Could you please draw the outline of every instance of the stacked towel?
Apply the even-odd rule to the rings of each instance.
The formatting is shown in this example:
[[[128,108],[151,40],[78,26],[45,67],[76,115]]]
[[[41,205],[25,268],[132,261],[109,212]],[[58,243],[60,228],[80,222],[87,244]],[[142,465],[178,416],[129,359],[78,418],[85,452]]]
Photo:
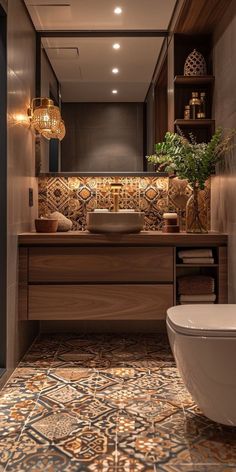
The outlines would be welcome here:
[[[182,260],[184,264],[213,264],[214,262],[213,253],[211,249],[191,249],[187,250],[183,250],[178,252],[178,257]]]
[[[201,294],[202,295],[180,295],[180,304],[197,304],[214,303],[216,299],[216,295],[214,294],[205,295]]]
[[[216,296],[214,292],[215,288],[215,282],[213,277],[205,275],[188,275],[182,276],[177,278],[178,292],[180,304],[191,304],[214,303],[216,299]]]
[[[184,276],[178,277],[177,281],[178,285],[178,291],[179,295],[205,295],[212,294],[214,293],[215,283],[214,278],[210,276],[204,275],[186,275],[188,276]]]

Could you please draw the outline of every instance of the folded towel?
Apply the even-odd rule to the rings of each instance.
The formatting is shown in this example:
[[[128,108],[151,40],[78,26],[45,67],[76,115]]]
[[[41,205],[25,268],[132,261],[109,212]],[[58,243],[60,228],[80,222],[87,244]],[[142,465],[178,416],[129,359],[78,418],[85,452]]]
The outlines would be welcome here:
[[[214,302],[205,302],[207,301],[199,302],[201,301],[197,302],[193,302],[189,301],[190,302],[180,302],[180,305],[193,305],[197,304],[202,305],[214,304]]]
[[[121,213],[132,213],[136,211],[133,209],[119,209],[118,211]]]
[[[216,300],[216,294],[200,294],[198,295],[180,295],[180,301],[183,302],[202,302],[206,301],[213,302]]]
[[[94,212],[97,213],[105,213],[110,211],[107,209],[94,209]]]
[[[182,276],[177,278],[178,290],[178,294],[185,295],[189,295],[194,294],[192,295],[210,294],[214,293],[215,282],[213,277],[205,275],[189,275],[185,276]]]
[[[183,258],[189,258],[198,257],[203,258],[201,257],[211,258],[213,257],[213,253],[211,249],[190,249],[186,250],[183,250],[178,252],[178,257],[182,259]]]
[[[214,264],[214,260],[213,258],[199,257],[196,257],[192,258],[184,258],[182,259],[184,264]]]

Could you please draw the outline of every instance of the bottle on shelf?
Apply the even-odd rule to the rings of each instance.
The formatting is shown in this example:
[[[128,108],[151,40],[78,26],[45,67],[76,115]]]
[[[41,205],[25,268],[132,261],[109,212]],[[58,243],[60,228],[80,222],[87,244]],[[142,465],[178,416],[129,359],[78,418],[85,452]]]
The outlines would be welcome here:
[[[197,114],[197,118],[203,119],[206,118],[206,102],[205,98],[206,96],[205,92],[201,92],[200,95],[200,103],[201,101],[199,112]]]
[[[192,97],[189,102],[190,110],[190,119],[197,119],[197,116],[200,111],[201,101],[198,95],[198,92],[192,92]]]
[[[184,111],[184,118],[185,120],[189,120],[190,118],[190,105],[186,105]]]

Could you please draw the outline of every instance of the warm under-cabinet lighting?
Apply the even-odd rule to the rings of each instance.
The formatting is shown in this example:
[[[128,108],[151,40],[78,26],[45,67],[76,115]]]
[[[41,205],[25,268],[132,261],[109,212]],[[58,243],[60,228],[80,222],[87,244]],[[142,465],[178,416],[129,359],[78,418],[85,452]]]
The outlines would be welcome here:
[[[112,94],[117,94],[118,92],[118,90],[114,89],[113,91],[112,89]]]
[[[31,121],[31,124],[35,130],[41,134],[48,139],[52,138],[61,140],[65,135],[65,126],[62,120],[60,110],[56,105],[55,107],[53,100],[46,98],[34,98],[31,103],[31,107],[28,111]]]
[[[118,74],[119,73],[119,69],[117,68],[113,68],[112,71],[113,74]]]

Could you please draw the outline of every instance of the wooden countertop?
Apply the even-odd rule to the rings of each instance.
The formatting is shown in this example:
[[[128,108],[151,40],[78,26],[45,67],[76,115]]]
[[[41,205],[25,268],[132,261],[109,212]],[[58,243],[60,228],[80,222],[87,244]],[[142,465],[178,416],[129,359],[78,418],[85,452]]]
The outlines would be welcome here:
[[[49,233],[40,233],[32,232],[19,234],[18,241],[20,246],[46,246],[50,245],[54,246],[89,245],[116,245],[123,246],[132,245],[137,246],[141,245],[160,246],[212,246],[227,245],[228,238],[227,234],[215,232],[210,232],[206,234],[176,233],[165,233],[158,231],[145,231],[135,234],[120,234],[116,233],[96,234],[85,231],[69,231],[71,232]]]

